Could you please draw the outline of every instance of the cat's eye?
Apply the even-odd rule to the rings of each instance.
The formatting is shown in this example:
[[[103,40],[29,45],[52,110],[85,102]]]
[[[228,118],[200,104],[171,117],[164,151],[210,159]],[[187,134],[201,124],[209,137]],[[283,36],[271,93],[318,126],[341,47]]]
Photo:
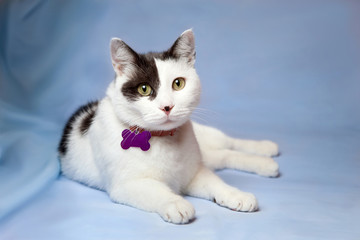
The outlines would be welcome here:
[[[150,85],[146,84],[141,84],[137,87],[139,88],[137,89],[139,93],[143,96],[147,96],[151,95],[152,91],[152,87],[151,89]]]
[[[178,91],[183,89],[185,86],[185,79],[180,77],[178,78],[176,78],[173,82],[172,86],[174,90]]]

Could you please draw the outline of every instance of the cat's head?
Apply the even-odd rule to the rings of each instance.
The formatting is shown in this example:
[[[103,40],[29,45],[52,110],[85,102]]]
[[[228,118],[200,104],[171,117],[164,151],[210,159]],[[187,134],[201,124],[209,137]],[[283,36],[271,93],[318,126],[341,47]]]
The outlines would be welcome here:
[[[109,87],[107,93],[111,100],[116,114],[120,120],[130,125],[139,127],[150,130],[169,130],[181,126],[189,119],[192,112],[199,102],[201,89],[199,78],[194,67],[195,59],[195,45],[194,36],[192,30],[187,30],[178,38],[169,50],[158,53],[151,52],[146,54],[141,54],[137,53],[121,40],[116,38],[111,39],[111,57],[113,66],[116,73],[116,77]]]

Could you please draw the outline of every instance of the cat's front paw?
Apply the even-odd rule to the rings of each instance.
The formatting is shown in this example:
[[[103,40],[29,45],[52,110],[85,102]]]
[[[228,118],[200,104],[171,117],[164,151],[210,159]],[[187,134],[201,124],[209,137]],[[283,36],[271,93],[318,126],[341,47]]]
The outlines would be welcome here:
[[[182,198],[171,202],[163,206],[163,210],[159,213],[162,218],[166,221],[171,223],[180,224],[184,224],[190,222],[195,216],[195,211],[193,207],[189,202]]]
[[[258,208],[258,204],[256,198],[253,194],[249,193],[242,192],[237,190],[234,190],[216,197],[214,198],[214,202],[220,205],[221,206],[226,207],[230,209],[235,211],[248,212],[252,212],[257,210]]]
[[[277,144],[271,141],[265,140],[261,141],[258,141],[254,147],[253,152],[254,153],[260,155],[271,157],[273,156],[277,156],[279,153],[279,148]]]

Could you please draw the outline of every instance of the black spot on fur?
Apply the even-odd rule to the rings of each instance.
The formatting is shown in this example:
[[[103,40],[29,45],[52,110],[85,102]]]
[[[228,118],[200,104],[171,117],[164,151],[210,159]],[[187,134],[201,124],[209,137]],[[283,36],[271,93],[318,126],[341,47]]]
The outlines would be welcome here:
[[[81,133],[84,134],[87,132],[92,123],[93,119],[95,115],[95,110],[91,109],[92,110],[88,111],[88,115],[85,116],[81,123],[80,128]]]
[[[175,60],[179,59],[175,54],[174,56],[173,51],[169,50],[162,52],[150,52],[146,54],[149,58],[156,58],[164,61],[167,60],[171,59]]]
[[[68,139],[70,135],[73,130],[73,125],[76,120],[83,115],[83,119],[80,125],[80,129],[79,129],[82,134],[85,134],[91,125],[93,118],[95,115],[98,104],[97,100],[96,102],[91,102],[86,105],[81,106],[80,108],[75,111],[75,112],[70,118],[65,126],[61,140],[58,147],[58,150],[60,154],[65,155],[68,149]]]
[[[149,98],[151,100],[155,99],[160,85],[160,82],[154,58],[148,54],[136,54],[134,66],[135,68],[129,81],[124,84],[121,90],[124,96],[128,98],[129,100],[134,101],[143,96],[139,93],[137,89],[140,84],[145,84],[145,83],[150,85],[153,91]]]

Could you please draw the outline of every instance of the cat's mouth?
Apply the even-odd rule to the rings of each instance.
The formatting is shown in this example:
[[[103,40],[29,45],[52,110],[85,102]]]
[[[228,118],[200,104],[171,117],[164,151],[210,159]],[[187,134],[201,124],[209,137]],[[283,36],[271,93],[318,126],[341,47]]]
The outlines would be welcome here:
[[[150,125],[147,127],[151,130],[168,130],[180,127],[182,125],[186,122],[186,117],[172,116],[171,115],[163,116],[155,120],[154,118],[153,121],[144,121],[146,122]]]
[[[181,126],[186,123],[189,119],[191,114],[191,112],[183,109],[181,108],[177,108],[179,109],[173,108],[170,113],[168,112],[158,110],[150,111],[142,115],[142,116],[137,122],[133,122],[133,124],[137,124],[136,125],[148,130],[153,131],[165,131],[177,128]]]
[[[176,124],[178,121],[178,119],[173,119],[169,116],[166,116],[166,120],[165,118],[159,125],[162,126],[166,126]]]

